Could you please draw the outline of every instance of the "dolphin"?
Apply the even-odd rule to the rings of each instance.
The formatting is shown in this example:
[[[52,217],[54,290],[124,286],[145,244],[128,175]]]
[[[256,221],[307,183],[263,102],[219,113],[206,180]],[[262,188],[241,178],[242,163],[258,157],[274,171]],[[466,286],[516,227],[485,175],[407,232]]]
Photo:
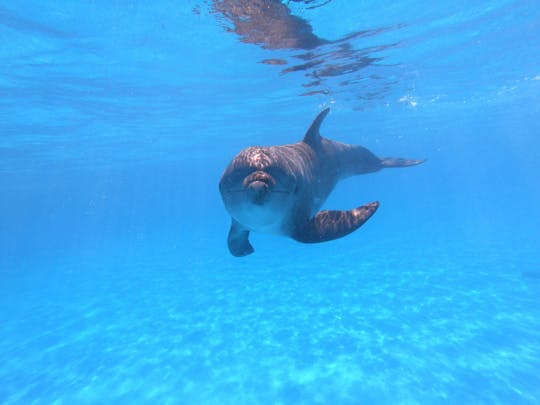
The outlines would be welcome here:
[[[329,111],[328,107],[319,113],[300,142],[281,146],[250,146],[237,154],[225,170],[219,182],[219,188],[225,207],[232,219],[227,241],[231,254],[238,257],[249,255],[255,251],[249,241],[249,232],[282,234],[304,243],[319,243],[343,237],[359,228],[375,213],[379,205],[377,201],[349,210],[326,210],[318,211],[339,180],[352,176],[377,171],[384,168],[406,167],[417,165],[425,161],[399,158],[379,158],[364,147],[337,142],[321,137],[319,130]]]

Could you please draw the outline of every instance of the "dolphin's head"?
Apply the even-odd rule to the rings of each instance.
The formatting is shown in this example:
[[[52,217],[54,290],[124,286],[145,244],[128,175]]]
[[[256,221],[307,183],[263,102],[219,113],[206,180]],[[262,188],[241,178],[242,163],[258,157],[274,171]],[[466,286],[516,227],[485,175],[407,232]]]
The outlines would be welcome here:
[[[295,176],[287,166],[286,162],[273,152],[272,148],[251,147],[243,150],[236,156],[224,172],[219,184],[220,191],[226,208],[233,218],[250,230],[267,231],[277,231],[286,219],[294,202],[297,188],[297,182]]]

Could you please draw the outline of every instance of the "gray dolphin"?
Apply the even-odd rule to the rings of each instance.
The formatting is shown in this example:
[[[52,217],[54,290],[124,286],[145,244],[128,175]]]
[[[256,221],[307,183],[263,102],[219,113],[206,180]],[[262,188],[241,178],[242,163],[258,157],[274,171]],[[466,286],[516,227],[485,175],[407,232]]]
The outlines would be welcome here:
[[[282,234],[304,243],[315,243],[333,240],[344,236],[356,230],[372,216],[379,206],[377,201],[347,211],[333,210],[318,211],[339,180],[355,175],[374,172],[384,168],[414,166],[425,161],[397,158],[379,158],[365,148],[333,141],[320,136],[319,129],[328,112],[329,107],[318,114],[301,142],[289,145],[260,147],[249,147],[241,151],[226,168],[220,180],[219,187],[225,207],[233,219],[228,236],[228,246],[231,253],[237,257],[251,254],[254,250],[248,239],[250,231]]]

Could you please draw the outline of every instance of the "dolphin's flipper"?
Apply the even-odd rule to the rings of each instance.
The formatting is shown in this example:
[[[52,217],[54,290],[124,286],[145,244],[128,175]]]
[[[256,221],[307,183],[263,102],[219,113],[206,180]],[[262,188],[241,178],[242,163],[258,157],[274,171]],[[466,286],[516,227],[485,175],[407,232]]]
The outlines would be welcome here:
[[[248,239],[249,235],[249,231],[240,225],[237,221],[233,219],[227,239],[228,247],[232,255],[239,257],[248,255],[254,252],[254,249],[250,243]]]
[[[426,161],[426,159],[416,160],[412,159],[396,158],[382,158],[381,160],[381,164],[382,168],[395,168],[412,166],[420,164]]]
[[[373,202],[348,211],[328,210],[321,211],[315,215],[312,219],[296,228],[293,232],[292,237],[299,242],[308,243],[316,243],[328,241],[340,238],[354,231],[364,224],[375,212],[379,206],[379,202]]]

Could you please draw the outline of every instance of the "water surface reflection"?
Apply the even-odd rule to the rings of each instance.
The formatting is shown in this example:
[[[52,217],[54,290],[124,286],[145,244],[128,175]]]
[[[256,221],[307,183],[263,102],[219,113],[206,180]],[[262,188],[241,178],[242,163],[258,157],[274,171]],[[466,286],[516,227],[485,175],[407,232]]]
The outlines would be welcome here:
[[[282,66],[281,74],[303,72],[307,80],[302,84],[306,91],[301,95],[327,94],[336,92],[340,88],[353,86],[362,81],[379,82],[378,86],[370,86],[369,90],[356,95],[362,100],[382,97],[392,84],[392,80],[386,79],[384,75],[367,72],[366,68],[384,65],[382,52],[398,46],[397,42],[362,47],[352,46],[367,42],[367,37],[374,37],[392,30],[401,29],[402,25],[357,31],[340,38],[332,40],[318,36],[310,23],[305,19],[293,14],[288,5],[292,2],[304,4],[306,10],[327,5],[332,1],[300,0],[292,0],[285,2],[277,0],[213,0],[211,6],[212,11],[223,25],[226,31],[236,34],[242,42],[259,46],[265,49],[276,51],[276,57],[266,59],[259,62],[271,65]],[[286,56],[278,50],[295,50],[301,52],[291,56]],[[373,39],[368,42],[373,44]]]

